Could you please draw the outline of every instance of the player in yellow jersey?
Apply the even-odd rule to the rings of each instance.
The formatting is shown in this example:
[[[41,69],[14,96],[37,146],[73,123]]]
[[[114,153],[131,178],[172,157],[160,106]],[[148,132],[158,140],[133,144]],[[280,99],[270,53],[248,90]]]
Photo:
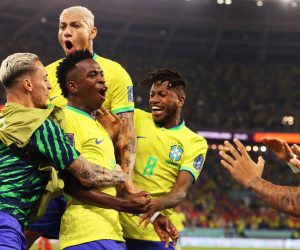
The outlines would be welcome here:
[[[90,161],[96,163],[101,162],[104,167],[113,170],[116,166],[113,143],[110,137],[106,131],[93,115],[96,110],[99,109],[106,97],[106,89],[103,72],[97,63],[93,60],[92,55],[87,51],[78,51],[73,54],[67,56],[61,63],[57,69],[57,76],[64,96],[68,98],[68,105],[64,108],[66,125],[65,131],[72,143],[79,152]],[[145,211],[149,198],[146,192],[130,195],[127,199],[116,197],[116,188],[109,186],[98,191],[104,198],[99,205],[105,206],[106,208],[99,207],[77,200],[77,190],[72,184],[72,189],[68,189],[68,193],[72,195],[68,200],[67,207],[61,221],[60,238],[60,249],[125,249],[124,240],[122,236],[122,229],[119,220],[118,211],[107,208],[112,208],[122,211],[127,211],[133,213],[139,213]],[[70,187],[68,181],[65,183]]]
[[[134,166],[136,137],[134,136],[133,123],[133,114],[134,106],[132,81],[125,69],[118,63],[98,55],[94,52],[93,45],[93,41],[97,35],[97,29],[94,25],[94,17],[90,10],[81,6],[73,6],[62,11],[59,20],[59,27],[58,36],[60,44],[67,56],[68,55],[74,53],[75,50],[88,49],[93,55],[94,60],[100,65],[104,73],[107,87],[108,88],[105,101],[103,105],[106,109],[114,114],[117,114],[126,125],[127,129],[127,135],[125,139],[126,143],[119,150],[122,155],[120,158],[121,167],[126,173],[131,172]],[[63,59],[60,59],[47,66],[48,79],[52,86],[49,97],[51,103],[61,107],[67,105],[67,100],[62,94],[61,89],[57,81],[56,74],[56,69],[59,63]],[[126,184],[127,190],[131,193],[136,192],[136,190],[132,185],[132,179]],[[119,138],[121,141],[123,138]]]
[[[127,173],[129,177],[125,186],[129,193],[134,193],[138,191],[132,184],[132,175],[135,159],[136,138],[134,134],[133,123],[133,112],[134,108],[132,80],[124,68],[116,62],[98,55],[94,52],[93,45],[93,41],[97,34],[97,29],[94,25],[94,17],[90,10],[81,6],[75,6],[63,10],[59,19],[59,27],[58,36],[60,44],[66,55],[72,54],[77,50],[84,49],[88,49],[93,55],[94,60],[100,65],[104,73],[107,87],[106,97],[103,106],[111,112],[117,115],[123,123],[125,128],[125,132],[118,140],[117,144],[120,157],[118,161],[121,165],[122,169]],[[25,232],[30,246],[40,235],[50,238],[58,238],[60,219],[65,207],[65,201],[62,197],[58,197],[50,202],[48,209],[44,217],[30,226],[30,231]],[[48,79],[52,86],[49,96],[50,102],[60,107],[67,105],[67,100],[62,94],[61,89],[57,81],[56,72],[56,68],[63,59],[60,59],[47,66]]]
[[[150,192],[152,197],[151,206],[151,210],[140,218],[136,216],[132,217],[125,213],[121,213],[121,222],[123,229],[127,250],[144,249],[152,250],[165,249],[156,234],[151,223],[144,229],[138,226],[139,222],[147,223],[155,217],[160,210],[171,209],[168,211],[171,221],[173,215],[172,208],[178,204],[185,198],[189,188],[196,180],[202,169],[207,150],[207,142],[203,137],[195,133],[186,127],[184,121],[181,117],[181,111],[184,104],[186,93],[186,85],[185,81],[177,71],[169,69],[160,69],[149,72],[149,77],[140,83],[151,85],[149,104],[150,104],[151,113],[136,109],[134,113],[134,125],[136,134],[138,139],[137,148],[137,155],[133,178],[134,184],[140,189]],[[167,249],[174,249],[174,247],[170,244]]]

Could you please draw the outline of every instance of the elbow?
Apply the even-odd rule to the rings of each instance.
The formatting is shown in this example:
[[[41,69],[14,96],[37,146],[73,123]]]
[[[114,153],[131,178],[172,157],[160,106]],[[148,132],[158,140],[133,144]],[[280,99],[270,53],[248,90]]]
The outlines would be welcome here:
[[[85,179],[80,179],[79,181],[81,184],[82,185],[85,187],[92,188],[90,187],[95,187],[97,186],[95,182],[92,178],[89,178]]]
[[[179,194],[178,192],[177,199],[177,204],[178,204],[186,198],[187,193],[185,192],[180,192]]]

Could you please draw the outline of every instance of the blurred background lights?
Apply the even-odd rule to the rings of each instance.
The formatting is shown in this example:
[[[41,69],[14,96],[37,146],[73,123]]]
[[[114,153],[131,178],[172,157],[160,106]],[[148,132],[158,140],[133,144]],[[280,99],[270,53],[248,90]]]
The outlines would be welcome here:
[[[256,5],[259,7],[263,6],[263,1],[259,0],[257,2],[256,0]]]

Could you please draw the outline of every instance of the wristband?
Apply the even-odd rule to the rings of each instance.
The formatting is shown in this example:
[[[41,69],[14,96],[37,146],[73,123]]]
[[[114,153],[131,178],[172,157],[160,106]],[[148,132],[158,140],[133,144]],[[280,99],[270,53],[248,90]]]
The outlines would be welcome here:
[[[150,221],[152,224],[155,220],[160,214],[160,213],[158,210],[157,213],[156,211],[150,219]]]

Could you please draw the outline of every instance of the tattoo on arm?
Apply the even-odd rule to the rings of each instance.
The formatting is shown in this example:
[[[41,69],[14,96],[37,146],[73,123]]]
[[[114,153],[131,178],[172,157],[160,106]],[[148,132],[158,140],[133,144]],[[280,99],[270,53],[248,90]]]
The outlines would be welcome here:
[[[262,199],[268,204],[273,207],[283,212],[293,216],[300,217],[300,186],[281,186],[273,184],[261,178],[257,177],[251,183],[250,188]]]
[[[121,121],[121,131],[118,138],[118,144],[120,157],[120,164],[124,172],[128,173],[132,172],[134,167],[136,156],[136,141],[137,141],[134,130],[133,123],[133,113],[131,112],[127,112],[125,113],[117,114]]]
[[[121,171],[111,171],[108,169],[100,166],[96,164],[90,162],[80,156],[69,166],[68,170],[80,181],[82,185],[89,187],[102,187],[113,186],[124,183],[126,179],[126,174]]]

